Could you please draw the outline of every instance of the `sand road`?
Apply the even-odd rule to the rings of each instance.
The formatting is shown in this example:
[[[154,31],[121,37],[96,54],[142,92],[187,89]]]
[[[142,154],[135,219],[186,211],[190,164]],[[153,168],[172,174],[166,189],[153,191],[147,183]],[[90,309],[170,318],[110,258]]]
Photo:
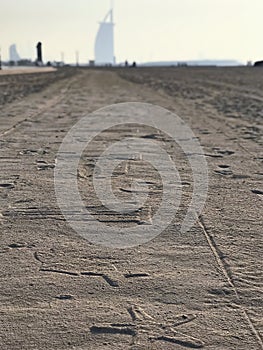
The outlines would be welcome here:
[[[169,68],[162,69],[94,70],[77,70],[61,80],[51,80],[48,86],[43,84],[37,93],[28,92],[19,99],[3,104],[0,114],[0,323],[0,346],[1,350],[60,349],[95,350],[103,349],[126,350],[163,349],[168,350],[194,348],[259,350],[263,348],[262,260],[263,159],[262,146],[263,91],[262,70],[247,68],[216,69]],[[139,172],[153,186],[151,199],[144,210],[127,218],[101,208],[92,187],[92,177],[95,161],[105,145],[127,136],[155,139],[168,147],[174,158],[183,184],[182,203],[174,222],[158,237],[144,245],[120,250],[92,244],[77,234],[65,220],[57,204],[54,187],[54,170],[57,151],[65,135],[82,116],[107,105],[132,101],[147,102],[164,107],[176,113],[188,123],[203,147],[209,170],[209,189],[205,209],[189,232],[180,235],[179,227],[191,198],[193,189],[192,173],[185,156],[171,146],[165,136],[150,128],[140,129],[125,125],[105,134],[84,151],[78,170],[79,191],[87,207],[92,208],[95,217],[107,225],[114,225],[121,230],[128,225],[139,225],[149,219],[160,203],[160,178],[154,169],[140,159],[135,159],[117,169],[113,184],[115,190],[124,196],[128,194],[127,170],[130,177]],[[5,84],[5,77],[0,77],[0,83]],[[44,73],[37,79],[44,79]]]

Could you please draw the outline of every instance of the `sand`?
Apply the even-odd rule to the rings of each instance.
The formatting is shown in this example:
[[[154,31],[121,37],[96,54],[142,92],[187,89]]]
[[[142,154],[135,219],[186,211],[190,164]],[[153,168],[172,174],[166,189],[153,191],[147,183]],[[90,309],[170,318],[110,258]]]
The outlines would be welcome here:
[[[38,68],[34,68],[24,69],[20,70],[15,68],[13,69],[8,69],[0,71],[0,104],[3,105],[11,102],[15,100],[18,101],[24,98],[26,95],[39,92],[44,88],[57,81],[64,78],[72,75],[74,71],[71,67],[61,70],[55,70],[51,67]]]
[[[0,90],[2,106],[0,117],[0,161],[1,165],[0,190],[0,325],[0,342],[2,350],[19,349],[115,349],[163,349],[168,350],[189,348],[220,349],[262,349],[262,207],[263,190],[262,149],[262,78],[263,70],[250,68],[174,68],[150,69],[95,70],[77,69],[73,72],[66,71],[61,79],[57,79],[54,72],[38,75],[37,81],[41,86],[33,93],[26,88],[31,82],[29,75],[23,75],[25,93],[20,96],[16,89],[11,89],[8,77],[0,77],[0,86],[6,84],[8,91],[12,91],[10,101],[2,98],[4,90]],[[57,151],[65,135],[81,117],[101,107],[116,103],[131,101],[148,102],[167,108],[176,113],[188,123],[203,147],[209,170],[209,189],[205,208],[189,232],[180,234],[180,226],[193,192],[192,173],[186,158],[169,141],[165,136],[147,127],[142,130],[127,125],[104,134],[104,145],[127,135],[155,139],[165,145],[173,155],[183,183],[182,203],[174,222],[159,236],[142,246],[120,250],[92,244],[76,233],[65,220],[58,206],[54,189],[54,170]],[[127,170],[141,172],[147,181],[156,184],[145,210],[126,218],[115,213],[102,210],[92,186],[92,176],[95,160],[103,148],[98,140],[86,149],[79,164],[78,179],[81,196],[86,205],[92,209],[96,218],[121,230],[128,225],[140,225],[156,210],[160,202],[160,178],[154,169],[144,164],[140,158],[116,170],[114,185],[115,191],[127,192],[128,186],[125,176]]]
[[[34,67],[18,68],[14,67],[16,68],[4,68],[0,70],[0,75],[6,75],[23,74],[42,73],[52,72],[56,70],[54,67]]]

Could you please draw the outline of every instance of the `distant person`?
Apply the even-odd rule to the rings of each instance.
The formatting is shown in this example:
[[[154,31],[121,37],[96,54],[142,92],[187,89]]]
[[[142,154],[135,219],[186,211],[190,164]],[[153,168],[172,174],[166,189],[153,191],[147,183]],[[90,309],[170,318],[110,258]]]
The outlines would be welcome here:
[[[132,65],[133,68],[136,68],[137,66],[136,62],[134,61]]]
[[[125,63],[125,67],[128,67],[129,65],[128,61],[126,59]]]

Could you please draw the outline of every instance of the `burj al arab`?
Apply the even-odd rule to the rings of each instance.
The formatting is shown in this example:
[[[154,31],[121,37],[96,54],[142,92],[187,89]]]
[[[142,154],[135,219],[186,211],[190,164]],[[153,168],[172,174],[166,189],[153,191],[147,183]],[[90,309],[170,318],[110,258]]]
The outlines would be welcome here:
[[[95,44],[95,63],[98,65],[115,64],[114,45],[114,32],[113,13],[113,9],[111,9],[107,14],[103,22],[100,23],[99,29],[97,33]]]

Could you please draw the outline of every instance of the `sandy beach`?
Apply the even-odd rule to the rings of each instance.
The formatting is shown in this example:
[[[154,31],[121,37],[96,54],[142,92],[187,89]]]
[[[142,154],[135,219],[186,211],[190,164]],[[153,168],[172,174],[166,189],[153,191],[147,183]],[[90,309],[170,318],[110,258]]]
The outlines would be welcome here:
[[[258,350],[263,349],[262,255],[263,163],[263,69],[250,67],[230,68],[172,67],[168,68],[86,69],[71,68],[37,74],[0,75],[0,238],[0,349],[5,350],[35,349],[84,350],[168,350],[196,348],[211,350],[223,349]],[[151,128],[124,125],[105,133],[103,138],[92,143],[82,154],[78,170],[78,187],[83,201],[97,220],[109,226],[118,227],[120,232],[129,225],[140,226],[156,212],[161,200],[161,180],[155,169],[143,163],[143,156],[117,168],[113,182],[114,190],[121,196],[129,196],[130,191],[126,177],[138,172],[151,187],[151,196],[144,209],[126,217],[104,209],[98,200],[92,184],[92,176],[96,161],[107,145],[127,136],[153,140],[165,146],[174,160],[182,182],[182,195],[180,208],[172,223],[157,237],[147,243],[133,248],[115,249],[93,244],[76,233],[64,218],[58,205],[54,187],[54,172],[58,150],[66,134],[82,117],[100,108],[117,103],[137,101],[155,104],[175,113],[187,123],[202,146],[208,166],[209,186],[205,207],[192,228],[184,234],[180,233],[180,227],[193,193],[193,176],[188,160],[166,136]]]
[[[15,67],[11,67],[13,68],[7,67],[3,67],[0,71],[0,75],[15,75],[20,74],[18,75],[24,74],[41,73],[54,72],[56,69],[53,67],[21,67],[23,68]]]

